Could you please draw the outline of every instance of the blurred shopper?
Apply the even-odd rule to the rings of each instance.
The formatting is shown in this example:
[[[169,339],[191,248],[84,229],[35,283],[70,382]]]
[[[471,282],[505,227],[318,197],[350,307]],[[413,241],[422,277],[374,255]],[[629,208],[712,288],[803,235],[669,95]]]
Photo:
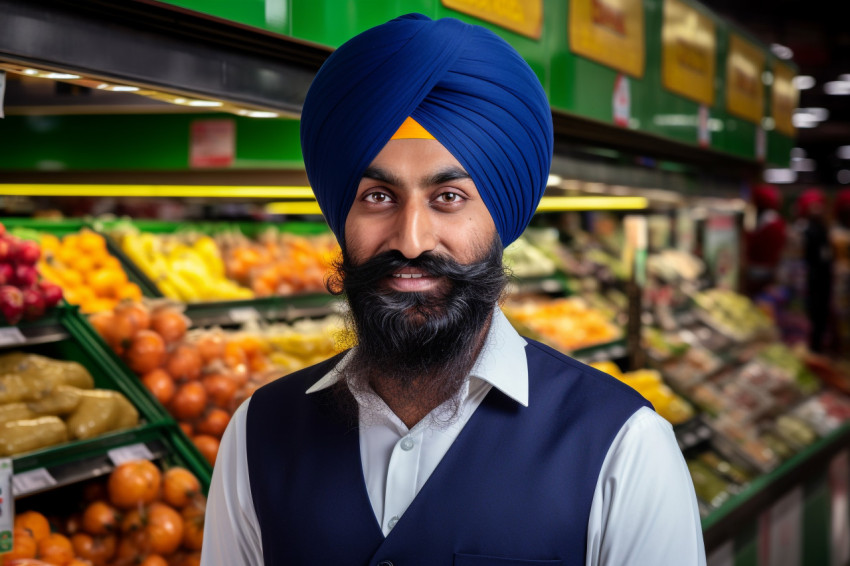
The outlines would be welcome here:
[[[778,270],[787,238],[785,221],[781,215],[781,198],[779,190],[775,186],[766,184],[754,187],[752,193],[752,201],[756,208],[756,223],[754,229],[746,234],[747,274],[747,291],[750,296],[754,297],[776,282]]]
[[[809,348],[815,352],[823,352],[826,347],[826,341],[829,324],[833,278],[832,270],[833,258],[829,232],[826,217],[826,199],[822,191],[816,188],[809,188],[802,192],[796,203],[797,222],[795,227],[801,235],[803,256],[806,271],[805,284],[805,308],[810,323]]]
[[[833,276],[834,283],[833,292],[835,342],[833,350],[840,355],[850,358],[850,189],[844,189],[836,195],[834,207],[835,214],[833,226],[830,232],[834,257]]]
[[[518,239],[534,214],[547,182],[553,148],[552,112],[537,76],[509,44],[487,29],[449,18],[436,20],[412,13],[361,33],[338,48],[318,71],[302,108],[301,137],[306,170],[321,209],[344,251],[332,288],[345,291],[357,344],[347,352],[262,387],[235,414],[223,439],[209,492],[202,565],[393,565],[405,566],[561,564],[575,566],[689,566],[705,564],[701,526],[692,481],[671,427],[636,391],[609,376],[517,333],[497,307],[508,280],[502,262],[503,247]]]

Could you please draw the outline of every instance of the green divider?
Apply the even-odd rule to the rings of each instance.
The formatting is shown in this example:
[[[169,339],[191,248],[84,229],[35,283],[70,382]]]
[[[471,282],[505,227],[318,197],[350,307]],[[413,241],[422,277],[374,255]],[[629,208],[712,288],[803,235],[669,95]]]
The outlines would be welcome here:
[[[825,564],[830,564],[831,545],[830,534],[831,512],[831,504],[830,491],[826,473],[821,473],[806,483],[804,487],[804,496],[802,526],[802,564],[806,565]]]

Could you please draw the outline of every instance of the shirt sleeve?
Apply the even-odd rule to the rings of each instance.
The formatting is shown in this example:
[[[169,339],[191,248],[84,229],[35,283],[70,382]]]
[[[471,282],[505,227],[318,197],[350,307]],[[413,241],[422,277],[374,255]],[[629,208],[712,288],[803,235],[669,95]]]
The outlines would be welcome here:
[[[253,504],[249,481],[246,448],[246,418],[249,401],[245,401],[234,414],[222,438],[213,473],[207,503],[201,561],[201,566],[231,566],[239,564],[263,564],[262,545],[259,526]]]
[[[588,530],[586,566],[644,566],[650,564],[657,566],[705,566],[706,562],[699,512],[690,474],[669,423],[649,408],[640,408],[624,425],[611,445],[602,466],[592,502]]]

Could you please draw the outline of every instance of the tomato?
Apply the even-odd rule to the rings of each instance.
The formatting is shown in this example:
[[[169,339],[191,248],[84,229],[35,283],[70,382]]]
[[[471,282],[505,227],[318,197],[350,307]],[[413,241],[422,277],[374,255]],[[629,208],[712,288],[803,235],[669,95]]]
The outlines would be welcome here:
[[[122,509],[129,509],[140,504],[150,503],[156,499],[159,494],[161,482],[161,471],[152,463],[145,460],[138,460],[123,463],[116,468],[109,477],[107,486],[111,503]]]
[[[205,505],[188,505],[183,509],[182,513],[184,524],[183,546],[190,550],[200,551],[202,548],[205,513]]]
[[[132,339],[126,352],[125,358],[130,368],[136,373],[142,375],[147,373],[163,365],[166,357],[165,343],[160,335],[151,330],[139,330]]]
[[[53,533],[38,542],[38,558],[46,562],[48,562],[56,566],[65,566],[74,559],[74,550],[71,541],[63,535],[57,533]]]
[[[166,363],[166,368],[169,374],[177,381],[194,380],[200,376],[202,365],[202,360],[201,355],[196,346],[189,344],[180,344],[169,357]]]
[[[119,518],[117,510],[104,501],[95,501],[87,506],[83,513],[82,520],[82,526],[85,531],[92,535],[105,535],[117,530]]]
[[[50,533],[50,526],[46,517],[40,513],[33,511],[27,511],[17,515],[14,520],[14,527],[29,531],[31,537],[37,542],[47,537]]]
[[[148,536],[151,551],[156,554],[167,555],[171,554],[177,550],[182,542],[184,529],[182,516],[170,506],[159,502],[154,502],[149,506],[147,524],[145,530]]]
[[[169,344],[176,343],[185,335],[188,328],[188,319],[183,314],[173,307],[163,307],[154,311],[151,318],[151,328],[155,331]]]
[[[74,534],[71,538],[72,547],[76,556],[88,561],[94,566],[103,566],[112,559],[116,552],[117,548],[117,539],[115,535],[111,535],[104,537],[95,537],[83,532]]]
[[[224,337],[220,331],[211,331],[205,333],[199,337],[196,344],[204,364],[220,359],[224,356],[225,346]]]
[[[190,420],[199,417],[203,412],[207,403],[207,396],[206,391],[201,383],[196,381],[190,381],[179,386],[169,406],[172,414],[179,420]]]
[[[163,474],[162,491],[162,498],[164,502],[176,508],[183,508],[196,496],[201,492],[200,482],[191,472],[184,468],[180,467],[174,467],[169,469]]]
[[[191,439],[198,449],[211,465],[214,465],[219,447],[220,441],[213,436],[205,435],[197,435]]]
[[[214,437],[221,438],[230,420],[231,416],[227,411],[217,408],[212,408],[207,411],[196,425],[196,429],[199,434],[209,435]]]
[[[176,385],[170,374],[162,368],[158,368],[145,374],[140,378],[143,384],[156,398],[162,405],[167,405],[173,397],[176,391]]]
[[[214,374],[203,377],[202,382],[210,401],[216,406],[220,408],[229,408],[239,385],[236,380],[226,375],[218,374]]]

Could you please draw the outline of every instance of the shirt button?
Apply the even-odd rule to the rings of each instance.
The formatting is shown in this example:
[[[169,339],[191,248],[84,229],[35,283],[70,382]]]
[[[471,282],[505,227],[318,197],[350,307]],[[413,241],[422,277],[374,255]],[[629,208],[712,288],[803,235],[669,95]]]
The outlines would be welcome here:
[[[401,448],[405,451],[409,451],[414,447],[415,443],[413,439],[408,436],[404,438],[401,442]]]
[[[399,516],[395,516],[390,519],[388,523],[388,527],[389,529],[393,529],[399,521]]]

